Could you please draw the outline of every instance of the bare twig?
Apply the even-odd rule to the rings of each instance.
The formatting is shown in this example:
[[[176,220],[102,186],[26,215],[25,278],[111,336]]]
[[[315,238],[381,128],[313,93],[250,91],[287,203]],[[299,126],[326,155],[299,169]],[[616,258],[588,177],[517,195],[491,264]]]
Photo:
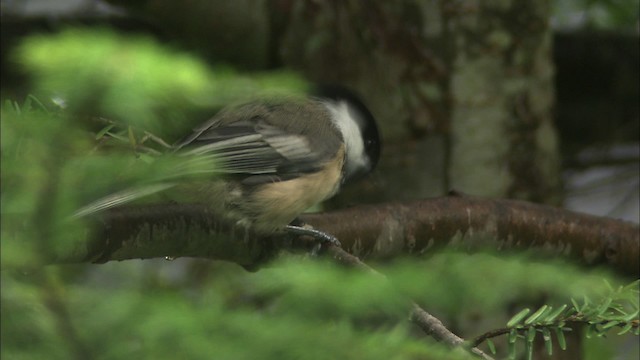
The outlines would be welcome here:
[[[424,331],[428,335],[439,341],[441,341],[452,347],[458,347],[464,345],[464,340],[453,333],[437,318],[430,314],[412,301],[411,308],[410,320]],[[332,258],[339,263],[351,267],[367,272],[374,275],[383,281],[388,282],[388,278],[367,265],[358,258],[348,253],[342,248],[335,246],[329,246],[328,251]],[[488,360],[493,359],[481,350],[475,347],[468,349],[474,354],[484,359]]]

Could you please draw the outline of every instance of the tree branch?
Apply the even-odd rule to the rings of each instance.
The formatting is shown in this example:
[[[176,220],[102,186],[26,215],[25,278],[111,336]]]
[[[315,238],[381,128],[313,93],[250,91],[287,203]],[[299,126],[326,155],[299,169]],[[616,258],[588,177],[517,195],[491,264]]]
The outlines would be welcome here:
[[[459,248],[469,251],[485,248],[500,250],[517,250],[532,249],[546,255],[567,257],[588,265],[604,264],[623,273],[637,278],[640,272],[640,233],[638,224],[607,218],[588,215],[557,208],[518,201],[449,196],[418,201],[361,206],[325,213],[302,215],[301,219],[315,228],[333,235],[340,239],[345,250],[363,259],[396,257],[403,254],[421,255],[443,248]],[[231,261],[244,266],[256,266],[272,255],[283,237],[279,234],[269,237],[259,236],[223,223],[203,205],[166,204],[112,209],[90,223],[91,233],[70,251],[54,258],[46,258],[49,263],[104,262],[112,260],[140,259],[170,256],[175,257],[196,257]]]
[[[393,257],[402,253],[411,254],[424,254],[443,247],[470,250],[485,248],[497,250],[532,249],[546,255],[567,257],[588,265],[604,264],[623,273],[637,278],[640,273],[640,233],[638,224],[607,218],[578,213],[559,208],[513,200],[450,196],[431,199],[399,203],[360,206],[328,213],[303,215],[303,219],[315,228],[330,233],[340,239],[345,249],[363,259]]]

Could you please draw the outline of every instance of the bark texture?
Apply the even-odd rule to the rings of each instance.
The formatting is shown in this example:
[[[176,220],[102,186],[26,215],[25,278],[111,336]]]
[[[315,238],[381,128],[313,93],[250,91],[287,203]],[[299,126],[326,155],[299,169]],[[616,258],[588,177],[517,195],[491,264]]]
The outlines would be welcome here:
[[[400,256],[422,256],[446,247],[474,251],[490,249],[504,251],[529,249],[544,256],[565,257],[589,266],[606,265],[632,277],[638,277],[640,270],[640,234],[637,224],[606,218],[577,213],[557,208],[512,200],[492,200],[467,197],[451,196],[419,201],[362,206],[327,213],[303,215],[302,220],[317,229],[331,234],[339,238],[345,250],[365,260],[390,258]],[[93,231],[84,239],[77,239],[78,245],[69,249],[77,249],[47,260],[53,263],[78,262],[101,262],[141,258],[170,257],[196,257],[231,261],[247,267],[257,267],[283,247],[290,247],[292,239],[282,233],[267,237],[257,235],[219,221],[206,207],[197,205],[170,204],[114,209],[92,224]]]

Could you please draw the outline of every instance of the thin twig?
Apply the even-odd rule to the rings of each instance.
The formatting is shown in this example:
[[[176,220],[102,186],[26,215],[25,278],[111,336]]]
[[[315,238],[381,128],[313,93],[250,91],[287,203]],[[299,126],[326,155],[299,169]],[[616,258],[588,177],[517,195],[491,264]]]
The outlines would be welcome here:
[[[458,347],[464,344],[464,340],[452,332],[438,319],[423,309],[412,300],[411,308],[410,320],[429,335],[438,341],[442,341],[452,347]],[[387,277],[369,266],[354,255],[350,254],[340,247],[334,246],[329,246],[328,251],[332,258],[341,264],[356,268],[374,275],[384,281],[389,281]],[[491,360],[492,358],[481,350],[475,347],[469,349],[473,354],[486,360]]]

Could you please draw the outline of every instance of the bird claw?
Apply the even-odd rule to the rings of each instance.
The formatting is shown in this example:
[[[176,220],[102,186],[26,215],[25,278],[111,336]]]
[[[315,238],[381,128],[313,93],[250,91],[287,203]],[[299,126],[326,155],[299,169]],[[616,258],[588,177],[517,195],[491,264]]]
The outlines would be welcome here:
[[[296,235],[301,235],[308,236],[312,237],[318,241],[314,246],[310,252],[311,256],[317,256],[322,247],[322,245],[327,244],[338,247],[341,247],[341,244],[339,240],[333,236],[324,232],[310,228],[302,226],[292,225],[287,225],[286,228],[289,233]]]

